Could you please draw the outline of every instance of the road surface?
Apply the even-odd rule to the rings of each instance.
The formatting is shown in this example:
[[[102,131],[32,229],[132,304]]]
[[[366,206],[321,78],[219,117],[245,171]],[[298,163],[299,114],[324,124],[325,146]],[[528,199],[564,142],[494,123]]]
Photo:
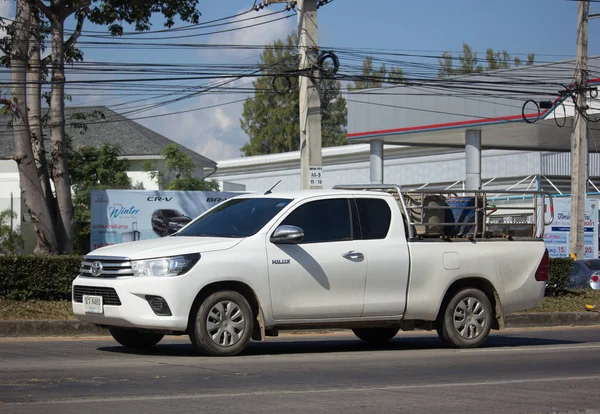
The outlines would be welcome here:
[[[309,413],[395,412],[416,413],[480,413],[600,412],[600,327],[576,328],[512,330],[492,334],[484,349],[458,350],[443,348],[437,336],[425,332],[401,333],[385,347],[375,348],[364,344],[345,332],[326,335],[289,335],[271,338],[262,343],[251,343],[243,356],[229,358],[199,357],[186,338],[167,338],[149,352],[134,353],[105,338],[75,339],[0,339],[0,413],[47,413],[130,412]]]

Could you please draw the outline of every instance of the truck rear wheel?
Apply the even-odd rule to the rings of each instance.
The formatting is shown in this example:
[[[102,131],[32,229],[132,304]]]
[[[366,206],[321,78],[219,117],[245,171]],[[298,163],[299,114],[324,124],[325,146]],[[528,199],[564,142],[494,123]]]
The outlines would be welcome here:
[[[151,332],[147,332],[124,328],[116,327],[110,327],[109,330],[113,338],[120,344],[128,348],[135,349],[147,349],[152,347],[158,343],[165,335]]]
[[[254,319],[250,305],[243,295],[234,291],[219,291],[206,298],[194,312],[189,337],[196,348],[201,354],[212,356],[233,356],[242,352],[250,340],[253,329]]]
[[[354,334],[360,339],[366,342],[373,344],[383,344],[391,340],[397,333],[400,329],[391,327],[387,328],[379,327],[381,328],[359,328],[353,329]]]
[[[492,309],[489,299],[482,291],[472,288],[467,288],[457,291],[447,304],[436,324],[436,329],[439,336],[447,345],[458,348],[474,348],[480,346],[487,338],[491,329],[492,320],[493,316]]]

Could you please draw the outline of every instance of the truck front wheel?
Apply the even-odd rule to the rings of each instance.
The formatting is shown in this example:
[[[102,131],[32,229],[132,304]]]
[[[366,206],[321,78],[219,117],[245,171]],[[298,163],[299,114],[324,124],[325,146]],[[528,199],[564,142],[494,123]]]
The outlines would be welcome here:
[[[455,293],[446,306],[436,323],[436,329],[439,336],[447,345],[458,348],[474,348],[480,346],[487,338],[491,329],[492,320],[493,316],[492,309],[489,299],[482,291],[472,288],[464,288]]]
[[[194,312],[189,336],[192,342],[198,351],[204,355],[217,356],[234,356],[243,351],[250,339],[253,329],[254,319],[252,311],[248,302],[243,295],[235,291],[219,291],[207,297]]]
[[[146,332],[123,328],[115,327],[110,327],[109,330],[113,338],[120,344],[128,348],[135,349],[147,349],[152,347],[158,343],[165,335],[151,332]]]
[[[360,339],[366,342],[373,344],[383,344],[389,341],[396,335],[399,330],[398,328],[392,328],[394,327],[386,328],[381,327],[379,328],[359,328],[353,329],[354,334]]]

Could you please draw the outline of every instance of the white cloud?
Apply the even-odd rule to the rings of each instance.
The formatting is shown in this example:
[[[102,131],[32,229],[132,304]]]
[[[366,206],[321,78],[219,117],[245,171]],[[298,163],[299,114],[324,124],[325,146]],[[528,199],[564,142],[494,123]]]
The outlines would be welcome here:
[[[243,102],[226,105],[222,104],[244,98],[244,96],[215,94],[213,95],[202,95],[185,101],[185,105],[180,105],[176,108],[172,107],[167,107],[148,113],[140,114],[145,115],[152,114],[157,115],[216,105],[223,105],[207,109],[160,117],[146,119],[139,122],[161,134],[215,161],[240,157],[240,149],[249,139],[241,129],[239,122],[243,108]]]
[[[285,13],[277,14],[269,16],[273,12],[281,10],[275,5],[256,12],[246,13],[231,20],[233,23],[227,26],[227,29],[241,29],[223,33],[214,34],[209,37],[207,43],[212,44],[243,45],[268,45],[279,39],[284,39],[297,27],[297,21],[295,16],[285,19],[271,21],[285,16]],[[258,56],[261,52],[254,49],[218,49],[216,50],[210,50],[200,51],[201,56],[211,59],[243,59]],[[246,10],[240,10],[237,14]],[[245,29],[240,28],[249,27]]]
[[[231,126],[233,124],[233,120],[226,114],[222,108],[218,107],[217,107],[214,112],[214,116],[218,126],[220,130],[228,130]]]

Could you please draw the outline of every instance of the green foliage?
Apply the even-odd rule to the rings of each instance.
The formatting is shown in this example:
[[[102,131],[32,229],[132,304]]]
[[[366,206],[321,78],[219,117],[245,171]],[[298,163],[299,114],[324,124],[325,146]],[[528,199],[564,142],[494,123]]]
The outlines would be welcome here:
[[[164,186],[166,181],[167,190],[196,191],[219,191],[219,186],[217,182],[213,181],[205,181],[199,178],[193,177],[196,167],[191,157],[183,151],[179,145],[174,143],[168,145],[163,149],[162,154],[165,158],[166,173],[157,170],[153,162],[146,162],[143,166],[144,171],[148,172],[151,178]]]
[[[438,60],[440,67],[438,73],[438,77],[441,78],[450,76],[454,74],[453,63],[454,65],[452,53],[446,51],[442,53],[442,57]]]
[[[7,209],[0,212],[0,253],[5,254],[17,254],[24,246],[24,240],[19,231],[19,226],[17,226],[15,230],[11,225],[11,219],[16,220],[19,216],[10,209]]]
[[[389,84],[401,83],[404,79],[404,75],[402,70],[400,67],[392,66],[389,71],[383,63],[378,70],[373,70],[373,60],[371,56],[367,56],[362,63],[361,75],[354,80],[354,84],[348,86],[348,90],[356,90],[372,88],[378,88],[382,87],[384,83],[391,83]]]
[[[69,147],[67,153],[70,177],[73,190],[74,224],[73,235],[74,251],[83,254],[89,252],[90,222],[91,217],[90,206],[91,191],[103,189],[132,189],[132,183],[127,174],[129,164],[127,160],[119,159],[120,147],[105,144],[99,147],[82,147],[75,151]]]
[[[175,18],[178,17],[183,21],[189,22],[195,24],[199,23],[200,12],[195,9],[200,0],[94,0],[87,17],[92,22],[99,25],[107,25],[111,34],[117,36],[123,34],[123,30],[122,23],[134,24],[136,31],[146,31],[150,29],[152,25],[150,19],[154,13],[160,13],[165,17],[164,26],[168,28],[172,27],[175,23]]]
[[[71,299],[71,283],[77,275],[82,260],[82,256],[70,255],[56,256],[38,255],[14,256],[0,256],[0,296],[10,300],[27,300],[31,299],[48,300],[60,300]]]
[[[486,49],[486,58],[487,65],[484,69],[478,60],[477,53],[473,51],[469,44],[463,42],[463,50],[459,55],[458,59],[459,63],[459,67],[454,67],[454,58],[451,52],[443,52],[442,57],[438,60],[440,67],[437,77],[442,78],[454,75],[460,75],[476,73],[480,73],[484,70],[508,69],[512,66],[517,67],[522,65],[522,60],[518,57],[512,58],[510,54],[507,50],[497,51],[491,48]],[[535,53],[528,54],[527,65],[533,65],[535,57]]]
[[[193,191],[220,191],[219,184],[213,180],[205,181],[198,178],[192,177],[182,178],[170,181],[168,186],[168,190]]]
[[[285,41],[278,40],[264,50],[260,58],[261,75],[253,83],[255,96],[246,100],[241,120],[241,127],[249,137],[249,142],[240,149],[244,155],[249,156],[293,151],[299,149],[300,141],[299,86],[297,72],[299,64],[297,55],[293,53],[298,41],[298,34],[291,34]],[[333,79],[322,78],[319,84],[322,113],[322,147],[345,145],[347,118],[346,102],[340,93],[341,83]],[[289,84],[279,81],[285,78],[277,77],[275,88],[273,84],[274,75],[280,75],[285,73],[293,73],[289,77]]]
[[[550,261],[549,277],[547,283],[549,292],[556,294],[565,291],[569,284],[571,279],[571,274],[574,262],[571,258],[551,258]]]

